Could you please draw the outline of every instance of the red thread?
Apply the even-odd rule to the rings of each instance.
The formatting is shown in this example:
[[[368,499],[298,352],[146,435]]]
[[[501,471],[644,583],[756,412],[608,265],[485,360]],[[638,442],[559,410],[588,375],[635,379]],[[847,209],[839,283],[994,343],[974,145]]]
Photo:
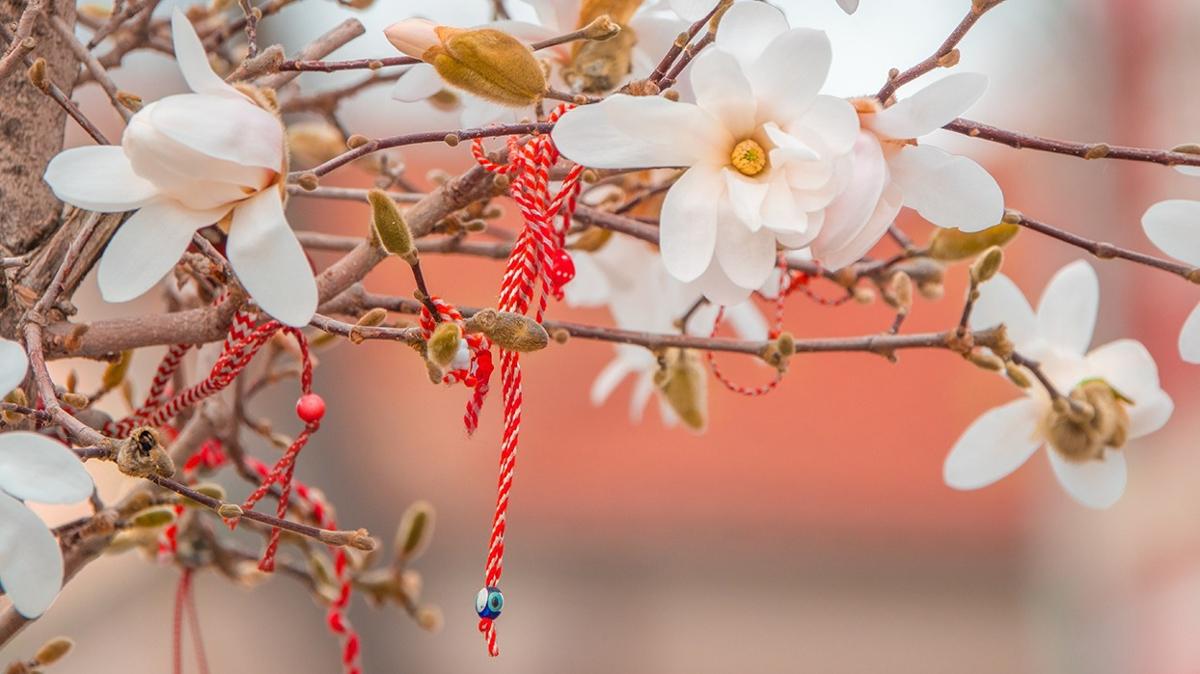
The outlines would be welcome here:
[[[790,276],[786,259],[781,255],[778,260],[779,276],[779,286],[775,301],[775,322],[768,334],[771,339],[776,339],[783,331],[785,298],[797,287],[802,287],[807,290],[808,276],[802,272],[794,278]],[[715,378],[729,390],[742,395],[753,397],[764,395],[774,390],[783,381],[783,369],[777,370],[773,380],[757,387],[750,387],[736,383],[729,379],[720,368],[712,351],[705,351],[705,358]],[[724,318],[725,307],[721,306],[711,330],[710,337],[715,337]]]

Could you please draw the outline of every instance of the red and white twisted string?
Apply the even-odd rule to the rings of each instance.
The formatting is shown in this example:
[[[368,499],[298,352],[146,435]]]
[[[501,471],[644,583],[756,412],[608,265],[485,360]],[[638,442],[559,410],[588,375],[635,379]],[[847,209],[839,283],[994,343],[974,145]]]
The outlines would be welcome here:
[[[562,255],[562,243],[580,190],[579,179],[583,169],[579,165],[572,168],[555,194],[551,195],[549,174],[559,155],[549,135],[537,135],[521,146],[515,137],[508,138],[509,164],[501,165],[488,158],[479,139],[473,141],[472,150],[477,162],[489,171],[510,176],[509,193],[521,210],[525,224],[506,265],[499,295],[499,310],[528,314],[537,287],[541,291],[535,318],[541,322],[550,294],[558,294],[559,288],[551,274],[557,255]],[[522,412],[522,379],[518,353],[501,349],[500,364],[504,414],[496,502],[485,569],[485,587],[498,586],[502,575],[509,500],[514,475]],[[481,617],[478,626],[484,637],[490,655],[498,656],[497,636],[493,618]],[[554,122],[573,106],[563,104],[549,116],[548,121]],[[555,229],[555,218],[562,211],[562,228]]]
[[[473,395],[468,401],[464,415],[464,424],[468,436],[473,435],[478,426],[480,412],[490,388],[490,381],[493,371],[490,340],[484,335],[476,333],[463,336],[471,356],[467,368],[456,368],[445,373],[443,381],[448,384],[461,382],[473,390]],[[431,337],[438,322],[455,322],[465,331],[465,322],[461,313],[451,304],[437,297],[429,297],[438,312],[438,317],[434,317],[426,306],[422,305],[419,323],[423,337],[427,340]]]

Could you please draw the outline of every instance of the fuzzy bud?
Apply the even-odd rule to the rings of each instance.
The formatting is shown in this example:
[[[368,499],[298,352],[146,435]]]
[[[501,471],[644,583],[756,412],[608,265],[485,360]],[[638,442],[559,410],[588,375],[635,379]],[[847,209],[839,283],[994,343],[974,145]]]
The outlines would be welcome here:
[[[461,326],[454,322],[442,322],[437,325],[428,341],[426,355],[428,360],[442,370],[447,369],[453,361],[458,351],[463,334]]]
[[[234,520],[240,518],[244,513],[244,511],[240,505],[231,503],[222,503],[217,509],[217,514],[222,518],[228,520]]]
[[[1106,448],[1116,449],[1123,446],[1127,437],[1130,420],[1124,404],[1130,402],[1103,380],[1094,379],[1083,382],[1070,393],[1070,401],[1059,399],[1048,409],[1042,421],[1042,432],[1051,446],[1065,458],[1072,461],[1100,460]]]
[[[948,229],[940,228],[936,230],[929,244],[929,254],[932,258],[946,262],[958,261],[974,257],[994,246],[1004,246],[1017,236],[1021,228],[1015,223],[1004,222],[979,232],[966,233],[956,229]]]
[[[62,394],[61,400],[69,406],[78,410],[86,408],[90,405],[90,400],[88,396],[83,394],[67,391]]]
[[[968,361],[980,368],[991,371],[1000,371],[1006,368],[1004,361],[994,354],[986,352],[973,350],[966,353],[964,356]]]
[[[384,249],[390,254],[399,256],[412,265],[416,260],[416,252],[411,232],[397,206],[390,196],[382,190],[373,189],[368,192],[368,200],[372,208],[372,226],[378,240]]]
[[[397,564],[401,564],[419,557],[426,550],[433,535],[435,519],[435,512],[433,506],[426,501],[418,501],[411,504],[402,517],[396,532],[394,546],[394,552]]]
[[[672,348],[664,351],[660,358],[660,369],[654,374],[654,382],[663,398],[689,429],[699,432],[705,429],[707,418],[707,376],[700,355],[692,350]]]
[[[225,499],[226,495],[225,489],[219,485],[214,483],[201,483],[192,488],[199,493],[222,502]]]
[[[127,109],[133,112],[139,112],[143,106],[143,99],[136,94],[126,91],[121,90],[116,93],[115,97],[118,103]]]
[[[386,309],[377,307],[370,310],[360,317],[351,330],[348,337],[351,342],[355,344],[361,344],[365,339],[361,329],[379,326],[386,320],[388,314]]]
[[[896,272],[891,276],[885,297],[889,303],[902,315],[906,315],[910,312],[913,301],[913,283],[911,277],[903,272]]]
[[[340,546],[348,546],[358,550],[371,551],[376,548],[376,542],[365,529],[360,529],[353,531],[324,531],[320,533],[319,540],[327,545]]]
[[[467,332],[480,332],[486,335],[500,348],[512,351],[527,352],[540,350],[549,345],[549,334],[543,326],[527,316],[509,312],[504,312],[491,309],[486,309],[476,313],[467,322]]]
[[[162,444],[157,430],[144,426],[137,428],[119,445],[116,458],[116,464],[121,472],[131,476],[140,477],[155,475],[162,477],[171,477],[175,472],[175,466],[166,449]]]
[[[110,363],[105,369],[101,379],[104,389],[109,390],[116,389],[126,377],[129,369],[132,357],[132,351],[127,350],[120,353],[118,359],[114,362]]]
[[[172,508],[161,506],[157,506],[143,510],[132,517],[129,522],[132,527],[141,528],[158,528],[169,524],[175,521],[175,514]]]
[[[70,653],[74,646],[74,641],[67,637],[56,637],[46,642],[39,648],[34,656],[34,660],[41,666],[48,666],[56,663]]]
[[[441,610],[435,606],[422,606],[417,609],[416,616],[416,621],[419,627],[429,632],[436,632],[440,630],[444,622]]]
[[[27,73],[30,81],[33,85],[44,93],[48,93],[50,89],[50,83],[47,72],[47,64],[44,58],[38,57],[29,68]]]
[[[495,103],[511,107],[526,107],[539,101],[546,92],[547,86],[543,69],[528,47],[514,37],[498,30],[486,28],[468,30],[439,26],[435,30],[440,43],[427,50],[420,58],[432,65],[447,83]]]
[[[1006,375],[1018,387],[1025,389],[1029,388],[1032,384],[1031,380],[1024,369],[1012,363],[1007,363],[1005,369]]]
[[[288,126],[287,131],[287,140],[291,153],[291,159],[299,169],[312,168],[342,153],[347,144],[341,132],[334,126],[325,122],[301,122]]]
[[[993,246],[986,251],[976,259],[971,268],[971,279],[974,284],[981,284],[986,282],[993,278],[999,271],[1003,264],[1003,252],[999,246]]]

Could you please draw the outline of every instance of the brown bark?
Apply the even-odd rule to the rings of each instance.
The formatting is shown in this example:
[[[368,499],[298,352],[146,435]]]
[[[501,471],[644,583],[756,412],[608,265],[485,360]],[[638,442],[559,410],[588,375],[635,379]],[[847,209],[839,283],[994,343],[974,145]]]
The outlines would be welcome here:
[[[41,178],[49,159],[62,149],[65,113],[55,102],[31,84],[22,63],[0,83],[0,244],[11,254],[21,254],[31,249],[57,227],[60,205]],[[44,16],[38,16],[31,35],[37,42],[30,57],[46,59],[50,79],[69,95],[78,76],[78,66],[68,45],[53,29]],[[16,23],[27,5],[26,0],[0,0],[0,23]],[[71,27],[75,22],[75,4],[73,0],[55,0],[47,3],[47,9],[56,13]],[[7,43],[0,50],[7,51]]]

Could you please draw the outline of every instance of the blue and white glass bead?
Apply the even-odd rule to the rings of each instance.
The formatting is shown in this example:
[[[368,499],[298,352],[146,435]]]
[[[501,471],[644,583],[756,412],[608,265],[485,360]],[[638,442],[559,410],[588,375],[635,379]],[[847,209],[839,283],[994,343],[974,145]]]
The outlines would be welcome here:
[[[502,592],[497,587],[489,586],[480,590],[476,597],[476,609],[477,613],[481,618],[490,619],[494,619],[498,617],[503,609],[504,599]]]

